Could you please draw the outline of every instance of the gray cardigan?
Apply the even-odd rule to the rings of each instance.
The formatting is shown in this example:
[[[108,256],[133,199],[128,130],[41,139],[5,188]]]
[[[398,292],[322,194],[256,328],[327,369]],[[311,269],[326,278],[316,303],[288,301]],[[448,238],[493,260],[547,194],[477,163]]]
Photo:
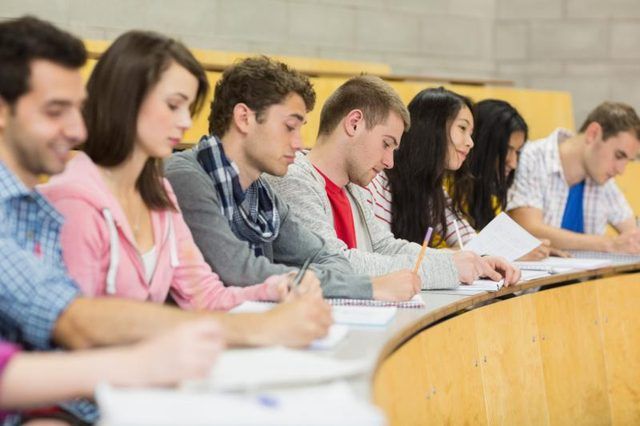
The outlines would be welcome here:
[[[332,250],[340,251],[348,258],[356,272],[375,276],[389,273],[401,269],[413,267],[421,248],[418,244],[395,238],[391,232],[383,228],[376,220],[371,209],[367,204],[364,189],[356,185],[350,183],[345,187],[355,201],[358,208],[354,214],[359,214],[362,221],[369,234],[373,252],[356,249],[349,249],[346,244],[337,237],[334,229],[332,209],[325,188],[325,181],[309,161],[304,153],[299,152],[285,177],[277,178],[270,176],[266,179],[291,208],[307,227],[321,236]],[[459,285],[458,274],[451,253],[428,249],[419,271],[423,289],[452,288]]]
[[[285,202],[274,195],[275,205],[281,217],[280,235],[271,243],[263,245],[265,255],[257,257],[246,242],[241,240],[232,232],[227,219],[222,212],[220,201],[212,181],[198,162],[195,150],[188,150],[174,155],[166,162],[165,172],[177,197],[180,209],[197,245],[208,263],[224,282],[239,286],[246,286],[261,282],[271,275],[284,273],[295,270],[303,264],[306,258],[311,257],[313,268],[320,280],[324,296],[329,297],[372,298],[371,278],[366,275],[356,275],[349,263],[338,251],[328,249],[323,240],[300,224]]]

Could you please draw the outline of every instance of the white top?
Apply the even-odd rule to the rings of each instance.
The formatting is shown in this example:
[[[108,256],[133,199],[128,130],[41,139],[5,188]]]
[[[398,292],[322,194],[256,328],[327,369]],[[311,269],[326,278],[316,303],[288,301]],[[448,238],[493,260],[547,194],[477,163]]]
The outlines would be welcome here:
[[[516,171],[514,183],[510,190],[507,210],[511,210],[521,207],[533,207],[542,211],[545,224],[559,228],[561,227],[563,217],[569,192],[569,186],[565,179],[559,153],[559,144],[571,137],[572,133],[564,129],[557,129],[546,138],[525,144]],[[633,215],[631,208],[613,179],[600,186],[588,177],[585,182],[583,205],[584,223],[584,230],[586,234],[603,234],[608,223],[615,225],[625,221]]]
[[[157,252],[155,244],[147,253],[142,254],[141,258],[142,258],[143,265],[145,270],[145,281],[149,284],[153,275],[156,266],[157,260]]]

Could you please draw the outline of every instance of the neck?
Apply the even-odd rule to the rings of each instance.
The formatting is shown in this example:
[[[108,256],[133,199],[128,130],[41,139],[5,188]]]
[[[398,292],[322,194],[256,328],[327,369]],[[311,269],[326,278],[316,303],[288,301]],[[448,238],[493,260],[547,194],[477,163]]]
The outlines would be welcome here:
[[[316,144],[308,155],[309,161],[334,183],[340,187],[344,187],[349,183],[349,179],[346,166],[346,146],[334,136],[330,135],[328,136],[322,136],[318,137]]]
[[[585,145],[584,134],[578,134],[559,144],[559,150],[560,160],[566,181],[569,186],[572,186],[584,180],[586,176],[586,170],[582,159],[584,154]]]
[[[224,136],[220,138],[226,157],[235,163],[239,170],[239,178],[242,189],[245,190],[259,178],[262,172],[253,165],[251,160],[248,158],[244,149],[244,141],[242,136],[230,129]]]
[[[107,167],[99,166],[101,173],[109,185],[112,192],[119,197],[123,196],[127,197],[138,192],[136,184],[145,164],[149,157],[135,147],[133,153],[122,163],[113,167]]]

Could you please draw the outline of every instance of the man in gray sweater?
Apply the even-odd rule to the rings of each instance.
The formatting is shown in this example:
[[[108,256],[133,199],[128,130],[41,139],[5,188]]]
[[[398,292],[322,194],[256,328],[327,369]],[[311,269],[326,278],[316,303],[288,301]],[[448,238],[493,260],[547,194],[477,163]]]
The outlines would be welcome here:
[[[323,238],[332,249],[341,251],[349,260],[356,272],[374,275],[388,273],[397,269],[413,267],[421,249],[420,245],[396,238],[378,223],[366,201],[363,188],[381,171],[393,167],[393,152],[399,145],[403,133],[410,125],[409,113],[396,92],[380,78],[369,76],[359,76],[348,80],[329,97],[322,109],[317,142],[310,154],[297,153],[295,161],[284,178],[268,178],[271,184],[307,226]],[[505,286],[514,283],[519,279],[519,271],[502,258],[480,256],[468,251],[448,252],[428,249],[419,267],[423,289],[456,287],[459,283],[470,283],[483,276],[496,280],[505,278]]]
[[[337,250],[329,250],[323,240],[304,226],[261,177],[262,172],[283,176],[294,159],[295,152],[301,148],[301,128],[315,102],[315,94],[308,79],[285,65],[263,57],[247,59],[227,69],[216,86],[209,121],[209,136],[203,137],[194,149],[173,155],[166,163],[166,177],[170,180],[183,215],[205,259],[226,283],[243,286],[262,281],[268,276],[296,270],[310,257],[313,271],[307,273],[318,275],[325,297],[372,298],[387,300],[407,300],[419,290],[419,278],[409,270],[403,270],[371,279],[368,274],[356,274],[345,257]]]

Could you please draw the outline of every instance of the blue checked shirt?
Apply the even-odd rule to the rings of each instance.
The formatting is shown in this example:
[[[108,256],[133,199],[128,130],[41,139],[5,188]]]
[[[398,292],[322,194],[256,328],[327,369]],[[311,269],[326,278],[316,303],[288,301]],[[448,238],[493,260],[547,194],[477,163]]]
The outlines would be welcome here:
[[[69,304],[80,295],[80,291],[72,279],[68,276],[63,262],[59,236],[63,218],[47,201],[39,192],[29,189],[0,161],[0,338],[19,343],[26,349],[48,350],[54,349],[51,337],[56,321]],[[97,421],[97,411],[94,405],[83,399],[63,404],[64,408],[85,421],[92,422]]]

